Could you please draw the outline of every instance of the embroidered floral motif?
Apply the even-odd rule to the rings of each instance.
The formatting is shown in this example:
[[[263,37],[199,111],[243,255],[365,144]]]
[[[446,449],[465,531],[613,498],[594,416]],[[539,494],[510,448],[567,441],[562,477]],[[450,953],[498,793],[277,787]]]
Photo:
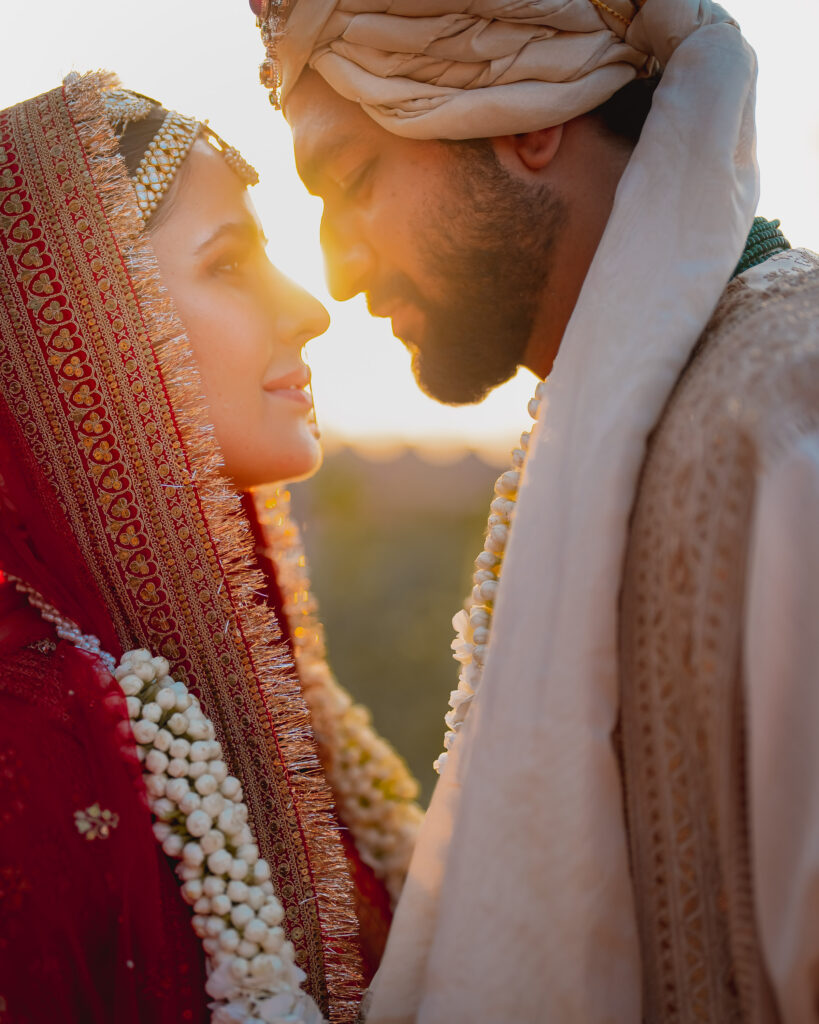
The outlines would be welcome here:
[[[34,650],[43,655],[49,655],[55,652],[57,647],[56,643],[51,638],[44,638],[39,640],[35,641],[28,645],[29,649]]]
[[[105,839],[109,837],[111,833],[119,824],[119,815],[107,809],[101,809],[98,802],[83,810],[74,811],[75,824],[78,832],[88,840],[93,840],[98,838]]]

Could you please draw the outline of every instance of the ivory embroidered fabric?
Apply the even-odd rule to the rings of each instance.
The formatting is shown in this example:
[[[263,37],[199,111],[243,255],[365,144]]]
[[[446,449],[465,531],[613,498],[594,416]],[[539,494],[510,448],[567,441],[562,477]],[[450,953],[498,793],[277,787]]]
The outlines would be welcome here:
[[[621,597],[620,748],[643,976],[643,1020],[663,1023],[696,1021],[772,1023],[780,1019],[759,925],[759,889],[751,875],[754,859],[750,816],[755,796],[749,789],[754,751],[749,745],[748,667],[745,660],[750,555],[760,482],[798,441],[819,429],[819,257],[799,250],[776,256],[731,282],[652,436],[632,517]],[[768,840],[775,845],[789,842],[783,833]],[[785,679],[769,679],[768,686],[785,686]],[[771,824],[764,819],[755,824],[764,832]],[[773,793],[783,783],[767,779]]]
[[[355,1020],[361,987],[351,880],[298,680],[282,644],[275,614],[257,599],[261,581],[239,497],[218,474],[219,452],[202,412],[201,389],[185,334],[160,283],[156,266],[99,94],[114,81],[108,76],[90,75],[0,113],[0,567],[27,582],[113,654],[141,646],[167,658],[174,674],[192,688],[214,723],[231,771],[240,778],[261,854],[270,863],[287,930],[312,996],[333,1021]]]

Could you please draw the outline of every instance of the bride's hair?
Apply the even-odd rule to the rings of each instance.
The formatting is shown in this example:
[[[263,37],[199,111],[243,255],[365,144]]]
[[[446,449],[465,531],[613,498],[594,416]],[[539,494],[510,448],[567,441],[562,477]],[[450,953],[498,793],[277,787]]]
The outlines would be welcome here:
[[[139,120],[129,122],[117,141],[119,152],[125,162],[129,177],[133,178],[150,144],[161,128],[169,111],[149,97],[144,97],[155,105],[147,116]],[[186,172],[186,163],[184,159],[175,174],[173,182],[163,196],[157,207],[148,217],[145,230],[150,231],[157,227],[164,220],[173,204],[177,184]]]

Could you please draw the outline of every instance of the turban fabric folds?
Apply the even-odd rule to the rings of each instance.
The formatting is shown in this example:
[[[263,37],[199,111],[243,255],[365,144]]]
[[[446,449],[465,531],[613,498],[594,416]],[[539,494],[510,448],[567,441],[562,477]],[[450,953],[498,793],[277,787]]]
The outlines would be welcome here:
[[[665,0],[651,0],[641,8],[628,0],[486,0],[381,0],[300,0],[293,8],[278,40],[277,55],[281,65],[283,102],[306,66],[315,68],[341,96],[359,103],[374,120],[395,134],[413,138],[474,138],[531,131],[561,123],[595,108],[634,77],[654,73],[667,63],[677,41],[702,25],[730,19],[718,6],[696,0],[664,2],[671,14],[657,15]]]

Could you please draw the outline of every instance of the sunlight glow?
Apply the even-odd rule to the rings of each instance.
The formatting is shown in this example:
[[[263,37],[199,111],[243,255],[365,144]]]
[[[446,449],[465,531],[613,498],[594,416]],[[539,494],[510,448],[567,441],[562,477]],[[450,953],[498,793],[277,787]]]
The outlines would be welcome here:
[[[2,32],[5,54],[0,66],[0,108],[57,85],[67,71],[104,67],[117,71],[123,83],[184,112],[207,119],[258,168],[262,181],[253,194],[271,242],[271,256],[290,276],[323,298],[333,316],[333,327],[306,350],[313,369],[318,418],[326,440],[379,446],[388,443],[503,450],[515,444],[519,432],[531,424],[525,410],[535,379],[525,371],[478,406],[463,408],[442,407],[419,392],[409,373],[409,357],[384,321],[371,319],[361,298],[342,306],[327,299],[318,240],[319,202],[306,193],[295,174],[287,125],[270,106],[256,76],[262,47],[246,0],[143,0],[137,8],[111,4],[108,0],[40,0],[30,4],[3,5]],[[758,122],[762,191],[760,214],[781,218],[784,231],[793,244],[819,248],[819,210],[815,199],[819,174],[819,106],[815,103],[814,51],[819,32],[819,7],[814,0],[725,0],[760,56]]]

